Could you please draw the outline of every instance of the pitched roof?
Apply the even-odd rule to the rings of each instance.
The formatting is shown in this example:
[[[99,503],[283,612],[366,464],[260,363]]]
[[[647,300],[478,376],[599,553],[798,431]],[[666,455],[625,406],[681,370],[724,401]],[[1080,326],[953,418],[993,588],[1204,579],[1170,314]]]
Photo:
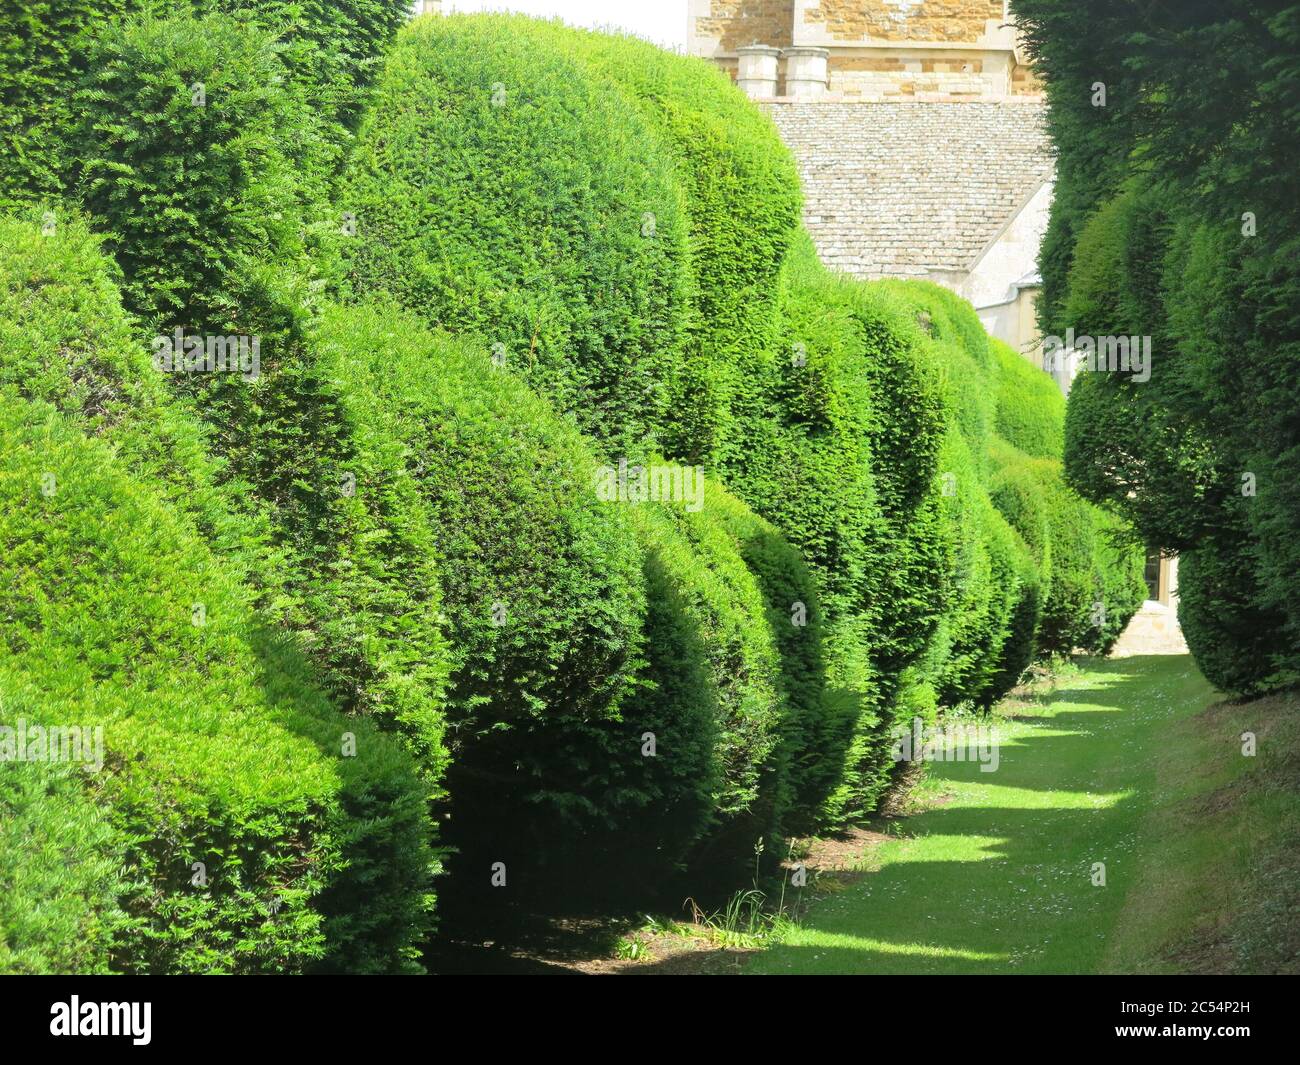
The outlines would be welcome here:
[[[825,263],[863,277],[926,275],[931,269],[965,272],[1044,180],[1051,177],[1054,164],[1041,101],[1012,99],[1004,101],[768,102],[762,104],[797,159],[805,194],[805,222]]]

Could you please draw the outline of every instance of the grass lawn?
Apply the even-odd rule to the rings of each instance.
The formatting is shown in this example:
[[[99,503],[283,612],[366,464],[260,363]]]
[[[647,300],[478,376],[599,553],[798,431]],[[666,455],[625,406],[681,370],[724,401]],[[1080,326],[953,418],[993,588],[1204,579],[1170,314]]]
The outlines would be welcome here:
[[[1300,767],[1296,760],[1300,698],[1293,692],[1248,703],[1222,703],[1186,655],[1084,661],[1081,668],[1028,698],[1004,702],[995,719],[1001,746],[998,769],[985,773],[973,762],[932,763],[917,795],[919,811],[890,823],[891,840],[873,846],[863,855],[864,876],[836,884],[786,937],[746,965],[748,973],[1029,973],[1297,971],[1300,943]],[[1259,753],[1243,757],[1241,733],[1254,731]],[[1105,863],[1105,886],[1093,886],[1093,863]]]

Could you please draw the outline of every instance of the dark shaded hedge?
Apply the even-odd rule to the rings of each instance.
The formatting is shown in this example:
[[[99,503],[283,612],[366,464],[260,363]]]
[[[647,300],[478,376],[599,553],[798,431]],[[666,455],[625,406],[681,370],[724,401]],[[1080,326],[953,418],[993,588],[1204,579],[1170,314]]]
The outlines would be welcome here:
[[[6,389],[1,403],[0,564],[5,718],[54,725],[103,726],[107,758],[102,774],[85,782],[114,834],[85,831],[77,842],[94,849],[66,854],[72,881],[101,864],[105,841],[126,855],[117,898],[128,919],[93,965],[125,972],[298,972],[308,968],[363,972],[414,969],[415,943],[427,929],[432,853],[428,846],[423,785],[404,753],[365,724],[335,714],[293,645],[257,624],[244,593],[191,524],[176,514],[155,489],[126,475],[108,446],[81,435],[49,406],[28,402]],[[207,886],[193,884],[195,861],[205,864]],[[51,819],[66,811],[56,800],[40,812]],[[355,756],[344,756],[348,733],[355,739]],[[6,775],[27,770],[19,763],[5,768]]]
[[[1296,366],[1300,364],[1300,212],[1291,157],[1300,134],[1300,6],[1287,0],[1241,0],[1150,9],[1110,0],[1084,8],[1060,0],[1016,0],[1014,5],[1045,74],[1060,178],[1045,255],[1043,325],[1052,333],[1071,325],[1153,337],[1153,379],[1143,385],[1097,376],[1077,384],[1070,403],[1067,446],[1070,478],[1085,495],[1130,519],[1153,546],[1198,555],[1181,579],[1194,604],[1186,609],[1207,676],[1228,688],[1250,690],[1300,671],[1300,608],[1295,575],[1300,571],[1300,430],[1293,415],[1300,398]],[[1094,80],[1107,81],[1110,105],[1096,109],[1086,101]],[[1234,620],[1252,616],[1267,621],[1271,639]],[[1214,601],[1220,601],[1224,624],[1214,625]],[[1255,484],[1255,494],[1242,493],[1248,474]]]
[[[683,350],[693,288],[683,201],[672,163],[657,134],[615,88],[591,77],[581,62],[548,45],[537,23],[517,16],[417,19],[399,35],[380,81],[337,206],[357,216],[357,238],[349,244],[347,280],[354,293],[384,292],[429,324],[476,333],[509,369],[530,383],[605,447],[618,451],[656,445],[701,396],[689,389]]]

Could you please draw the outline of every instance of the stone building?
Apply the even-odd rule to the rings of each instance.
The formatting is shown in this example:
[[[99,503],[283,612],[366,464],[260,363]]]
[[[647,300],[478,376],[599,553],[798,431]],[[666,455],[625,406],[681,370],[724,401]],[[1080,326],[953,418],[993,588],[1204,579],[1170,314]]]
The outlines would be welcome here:
[[[799,165],[806,196],[806,224],[826,264],[865,278],[909,277],[930,279],[953,289],[973,303],[987,329],[1042,366],[1033,305],[1040,286],[1036,263],[1051,201],[1053,158],[1043,122],[1045,105],[1004,0],[689,0],[688,50],[725,68],[771,115]]]
[[[739,75],[744,48],[757,45],[780,51],[775,95],[796,95],[800,86],[784,84],[787,74],[797,83],[806,65],[825,70],[825,92],[846,99],[914,97],[963,98],[1037,94],[1039,89],[1004,0],[689,0],[689,51],[709,58]]]

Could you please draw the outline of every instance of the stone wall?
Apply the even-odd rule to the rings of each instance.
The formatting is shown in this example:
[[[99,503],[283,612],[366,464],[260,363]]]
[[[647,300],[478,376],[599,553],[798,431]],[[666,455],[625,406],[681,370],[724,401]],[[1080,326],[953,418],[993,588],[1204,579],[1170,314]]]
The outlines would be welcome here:
[[[1003,0],[818,0],[816,6],[808,8],[803,15],[806,22],[824,23],[831,37],[838,41],[855,42],[864,40],[975,42],[985,34],[988,21],[1002,22],[1004,14]]]
[[[967,100],[1041,95],[1041,86],[1025,61],[1023,49],[1002,0],[689,0],[691,54],[711,58],[735,77],[736,49],[756,44],[779,48],[814,47],[828,50],[829,95],[846,99],[881,100],[909,98]]]
[[[757,43],[782,48],[791,46],[794,21],[794,0],[696,0],[691,6],[692,54],[734,53],[737,48]],[[712,47],[708,52],[702,51],[697,43],[712,42]]]
[[[983,57],[974,53],[964,57],[950,53],[901,52],[896,54],[874,52],[869,54],[835,56],[830,63],[830,94],[847,98],[883,99],[936,95],[952,98],[969,98],[1007,95],[1011,89],[1006,60],[996,56]]]

